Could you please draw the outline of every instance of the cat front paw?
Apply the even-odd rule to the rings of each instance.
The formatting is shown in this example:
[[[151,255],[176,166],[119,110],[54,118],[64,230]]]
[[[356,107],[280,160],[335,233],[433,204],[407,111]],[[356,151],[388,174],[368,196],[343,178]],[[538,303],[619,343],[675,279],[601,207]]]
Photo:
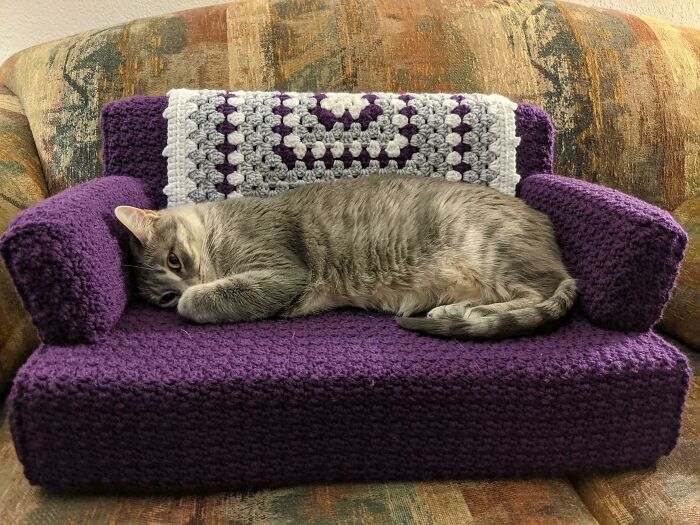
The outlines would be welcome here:
[[[197,285],[187,288],[180,298],[177,305],[177,311],[179,315],[191,321],[198,323],[205,323],[216,322],[210,317],[206,303],[206,298],[208,291],[205,285]]]

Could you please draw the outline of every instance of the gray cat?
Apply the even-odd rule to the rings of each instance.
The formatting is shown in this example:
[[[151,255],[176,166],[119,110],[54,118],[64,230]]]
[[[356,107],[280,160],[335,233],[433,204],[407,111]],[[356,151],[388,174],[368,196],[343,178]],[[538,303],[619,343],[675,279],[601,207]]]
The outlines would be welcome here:
[[[466,338],[501,338],[529,333],[541,325],[565,315],[576,298],[576,286],[562,262],[549,219],[520,200],[482,186],[448,182],[441,179],[385,175],[327,183],[311,184],[268,198],[241,198],[153,211],[121,206],[114,211],[118,219],[133,233],[132,246],[140,295],[160,307],[176,307],[179,314],[198,323],[236,322],[275,317],[297,317],[338,307],[351,306],[394,313],[399,326],[438,336]]]

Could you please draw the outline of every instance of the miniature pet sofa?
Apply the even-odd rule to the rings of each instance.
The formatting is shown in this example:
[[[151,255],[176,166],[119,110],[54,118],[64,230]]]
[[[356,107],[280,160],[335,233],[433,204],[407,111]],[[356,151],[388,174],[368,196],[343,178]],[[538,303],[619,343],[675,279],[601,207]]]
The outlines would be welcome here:
[[[113,217],[114,206],[126,204],[146,208],[164,207],[167,179],[165,97],[134,97],[107,105],[102,119],[105,177],[71,188],[23,212],[9,227],[0,247],[6,264],[44,342],[17,374],[9,401],[11,429],[18,453],[30,482],[63,491],[166,492],[342,480],[421,479],[563,474],[650,466],[675,446],[689,373],[685,357],[652,331],[669,298],[686,243],[685,233],[666,212],[613,190],[552,174],[552,127],[547,114],[523,103],[517,109],[519,197],[552,219],[567,267],[578,282],[580,297],[573,313],[540,335],[493,342],[442,340],[404,331],[387,315],[351,310],[330,312],[303,319],[266,321],[216,326],[198,326],[139,302],[129,280],[126,234]]]

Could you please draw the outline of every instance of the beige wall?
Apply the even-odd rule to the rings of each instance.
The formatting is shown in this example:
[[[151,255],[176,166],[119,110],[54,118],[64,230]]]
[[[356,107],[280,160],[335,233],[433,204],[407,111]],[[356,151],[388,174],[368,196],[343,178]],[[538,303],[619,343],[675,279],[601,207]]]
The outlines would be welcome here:
[[[229,0],[0,0],[0,63],[13,53],[29,46],[91,29],[110,26],[136,18],[158,15],[174,11],[220,3],[225,3]],[[608,7],[661,18],[673,23],[700,28],[700,0],[570,0],[577,3],[599,7]]]
[[[640,15],[651,16],[665,20],[674,24],[694,27],[700,29],[700,0],[566,0],[571,2],[596,7],[603,7],[626,11]]]

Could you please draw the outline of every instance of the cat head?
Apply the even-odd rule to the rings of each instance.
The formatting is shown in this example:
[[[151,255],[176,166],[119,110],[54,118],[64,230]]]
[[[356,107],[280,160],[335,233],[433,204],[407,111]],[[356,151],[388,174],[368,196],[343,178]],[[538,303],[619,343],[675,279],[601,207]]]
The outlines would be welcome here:
[[[115,209],[115,216],[132,234],[130,243],[139,295],[151,303],[160,307],[169,308],[176,306],[182,293],[190,286],[200,283],[201,250],[203,229],[202,220],[190,206],[186,206],[160,211],[145,210],[128,206],[120,206]]]

